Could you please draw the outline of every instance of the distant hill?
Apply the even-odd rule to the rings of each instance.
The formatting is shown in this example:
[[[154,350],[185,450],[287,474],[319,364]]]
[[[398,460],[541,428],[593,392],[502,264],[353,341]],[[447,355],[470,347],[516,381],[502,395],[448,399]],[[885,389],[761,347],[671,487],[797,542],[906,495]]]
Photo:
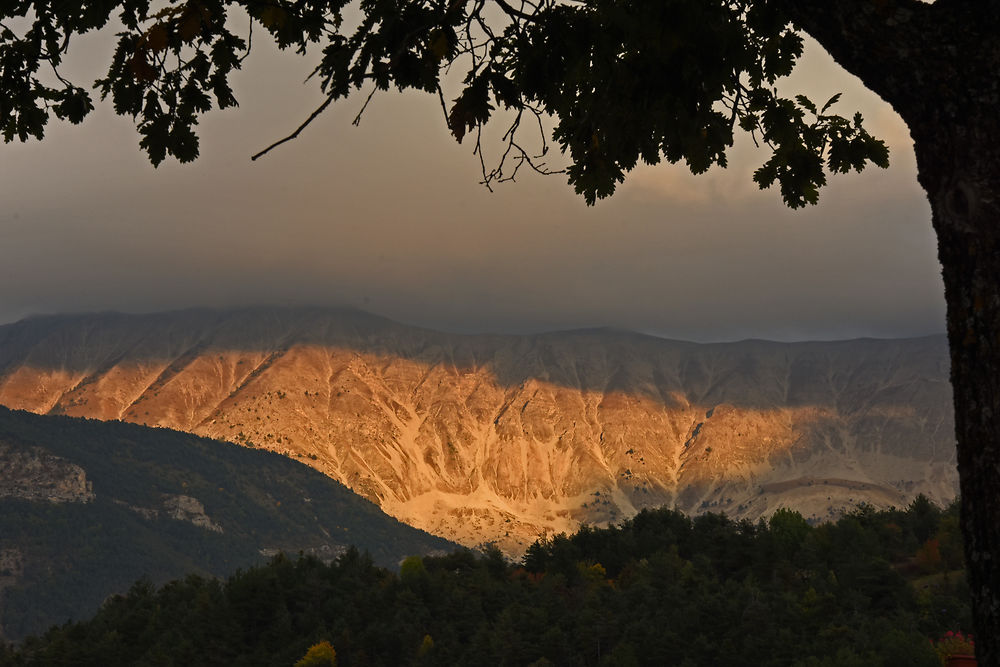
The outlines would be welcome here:
[[[879,507],[904,506],[920,492],[945,505],[957,492],[948,350],[944,336],[911,339],[789,343],[750,340],[723,344],[694,344],[617,331],[595,330],[520,336],[446,334],[408,326],[356,311],[297,308],[251,308],[236,310],[195,310],[145,315],[102,314],[39,317],[0,327],[0,404],[46,414],[67,414],[164,426],[283,453],[308,463],[410,524],[470,545],[491,541],[518,555],[538,535],[620,520],[643,508],[667,505],[691,513],[713,510],[752,520],[789,505],[813,521],[832,518],[863,501]]]
[[[0,638],[15,639],[67,620],[88,617],[110,594],[123,592],[142,576],[157,584],[192,573],[220,576],[263,561],[280,550],[332,560],[351,544],[369,552],[377,563],[394,568],[407,555],[449,552],[458,546],[398,522],[337,482],[287,457],[169,430],[124,423],[38,415],[0,408]]]

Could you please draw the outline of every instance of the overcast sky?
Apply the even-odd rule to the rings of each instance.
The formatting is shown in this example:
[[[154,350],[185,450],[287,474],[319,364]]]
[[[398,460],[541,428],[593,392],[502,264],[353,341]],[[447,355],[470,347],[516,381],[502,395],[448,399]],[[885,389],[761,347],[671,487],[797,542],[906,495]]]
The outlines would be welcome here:
[[[478,159],[448,136],[437,100],[431,96],[388,94],[375,98],[358,128],[350,125],[363,100],[359,97],[334,106],[297,140],[252,163],[248,156],[294,129],[322,99],[314,84],[301,84],[310,69],[307,60],[267,50],[260,39],[236,85],[241,108],[209,114],[200,127],[202,158],[187,166],[168,161],[155,170],[139,150],[134,126],[103,104],[81,127],[52,123],[43,142],[0,144],[0,324],[38,313],[101,310],[141,312],[197,306],[288,304],[353,306],[406,322],[452,331],[524,332],[605,325],[695,341],[733,340],[751,337],[786,340],[907,336],[944,331],[943,292],[927,200],[917,184],[911,141],[900,119],[812,43],[791,87],[821,101],[842,90],[841,114],[862,110],[872,131],[890,144],[892,167],[832,178],[818,205],[797,213],[784,209],[777,190],[757,191],[751,173],[767,157],[744,142],[735,150],[730,168],[694,178],[681,165],[640,168],[613,197],[589,209],[560,176],[527,175],[490,193],[479,184]],[[80,62],[66,70],[82,82],[103,74],[95,62],[110,57],[111,41],[99,36],[72,48]]]

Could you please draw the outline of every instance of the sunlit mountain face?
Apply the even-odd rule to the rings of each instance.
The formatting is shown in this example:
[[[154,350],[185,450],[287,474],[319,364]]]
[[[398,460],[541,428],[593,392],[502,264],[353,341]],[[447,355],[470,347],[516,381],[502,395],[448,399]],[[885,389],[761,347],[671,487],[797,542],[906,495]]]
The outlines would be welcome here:
[[[824,520],[864,501],[879,507],[904,505],[920,492],[944,504],[958,491],[946,338],[790,343],[755,341],[700,345],[614,331],[593,330],[524,336],[456,335],[409,327],[356,311],[258,308],[227,311],[194,310],[148,315],[106,314],[34,318],[0,328],[0,404],[46,414],[62,414],[167,427],[285,453],[326,473],[410,524],[469,545],[491,542],[516,555],[540,535],[619,520],[645,507],[669,505],[690,513],[713,511],[754,519],[788,505],[810,519]]]

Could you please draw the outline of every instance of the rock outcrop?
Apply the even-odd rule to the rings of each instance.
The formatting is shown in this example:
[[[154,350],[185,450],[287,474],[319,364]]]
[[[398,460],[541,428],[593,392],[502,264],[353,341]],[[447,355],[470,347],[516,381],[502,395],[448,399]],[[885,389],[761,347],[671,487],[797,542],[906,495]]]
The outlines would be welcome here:
[[[762,341],[699,345],[601,329],[527,336],[451,335],[405,326],[362,313],[311,309],[249,309],[237,311],[189,311],[140,316],[114,314],[34,318],[0,328],[0,404],[36,412],[114,419],[178,429],[296,456],[415,526],[467,544],[491,541],[516,554],[541,533],[576,529],[579,524],[620,520],[644,507],[673,505],[687,512],[718,511],[754,519],[786,504],[819,521],[863,501],[879,506],[905,504],[919,492],[945,503],[957,493],[947,346],[944,337],[784,344]]]
[[[167,516],[173,519],[188,522],[205,529],[220,533],[224,530],[208,516],[202,503],[195,498],[185,495],[177,494],[164,497],[163,505]]]
[[[223,528],[206,514],[204,506],[200,501],[193,497],[181,494],[164,494],[161,508],[155,508],[136,506],[117,500],[113,501],[126,507],[145,519],[154,520],[164,516],[174,520],[185,521],[201,528],[219,533],[224,532]]]
[[[0,440],[0,498],[18,498],[28,500],[54,502],[90,502],[95,498],[91,484],[87,479],[85,471],[79,466],[55,456],[39,447],[34,447],[27,450],[16,448]]]

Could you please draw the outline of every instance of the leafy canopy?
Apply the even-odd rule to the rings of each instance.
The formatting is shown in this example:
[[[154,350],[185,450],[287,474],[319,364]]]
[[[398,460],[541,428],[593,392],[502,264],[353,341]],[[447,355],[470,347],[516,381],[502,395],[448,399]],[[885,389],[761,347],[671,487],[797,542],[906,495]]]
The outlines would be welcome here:
[[[545,120],[552,118],[554,140],[568,157],[567,179],[589,204],[610,195],[638,163],[683,162],[696,174],[716,164],[725,167],[737,126],[771,151],[753,178],[763,189],[777,183],[785,203],[794,208],[816,203],[827,172],[861,171],[868,162],[887,167],[888,148],[865,130],[859,113],[850,120],[830,112],[839,94],[820,106],[804,96],[781,97],[774,83],[791,72],[802,51],[802,40],[772,0],[522,0],[515,6],[504,0],[177,0],[157,4],[146,0],[12,0],[0,6],[0,126],[6,141],[42,138],[49,115],[78,124],[94,107],[89,92],[58,74],[72,37],[107,25],[118,17],[117,47],[105,77],[94,82],[102,98],[111,98],[117,113],[135,118],[143,149],[155,166],[169,156],[186,163],[199,155],[198,117],[211,109],[237,105],[229,80],[249,51],[253,26],[263,27],[281,48],[322,48],[322,59],[313,74],[328,97],[299,131],[332,102],[359,90],[369,93],[414,88],[440,96],[448,127],[459,142],[474,133],[485,184],[512,179],[523,166],[547,172]],[[482,128],[493,119],[507,124],[497,164],[489,168],[482,156]],[[456,96],[447,104],[442,82],[452,72],[465,74]],[[246,37],[232,30],[231,15],[241,10],[251,17]],[[524,131],[535,137],[530,151],[523,140]]]

